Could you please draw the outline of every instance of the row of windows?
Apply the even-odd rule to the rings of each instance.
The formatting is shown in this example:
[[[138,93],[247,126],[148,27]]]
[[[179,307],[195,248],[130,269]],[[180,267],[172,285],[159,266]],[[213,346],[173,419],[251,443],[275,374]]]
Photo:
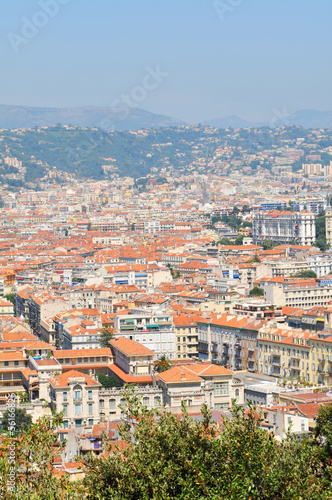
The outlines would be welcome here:
[[[10,366],[11,364],[12,363],[8,361],[4,361],[4,366]],[[19,365],[19,361],[15,360],[13,364],[14,366],[18,366]]]
[[[227,382],[216,382],[218,383],[214,383],[214,394],[217,395],[229,395],[229,383]]]
[[[81,358],[77,358],[77,362],[79,363],[96,362],[104,361],[105,362],[107,361],[107,357],[105,356],[101,357],[92,357],[88,358],[88,357]],[[63,359],[60,359],[58,360],[60,364],[68,364],[73,362],[74,360],[72,359],[67,358]]]
[[[110,408],[114,408],[117,406],[115,398],[111,398],[108,403]],[[153,404],[155,405],[159,405],[161,403],[161,399],[160,396],[155,396],[153,400]],[[148,396],[144,396],[143,399],[143,404],[148,406],[149,404],[150,406],[150,399]],[[100,408],[105,408],[105,401],[103,400],[99,400]],[[120,399],[120,403],[121,405],[125,404],[126,400],[123,398]]]

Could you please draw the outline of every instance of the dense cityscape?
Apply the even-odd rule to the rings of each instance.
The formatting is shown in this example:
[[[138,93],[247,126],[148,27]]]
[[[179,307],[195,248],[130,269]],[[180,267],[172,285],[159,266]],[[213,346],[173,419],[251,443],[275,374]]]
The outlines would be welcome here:
[[[332,500],[332,175],[332,67],[328,63],[332,41],[330,0],[310,1],[178,0],[127,0],[123,2],[108,0],[16,0],[2,2],[0,20],[1,60],[0,99],[0,500]]]
[[[159,131],[164,137],[203,134],[188,145],[193,161],[186,166],[172,164],[170,157],[161,157],[144,177],[119,176],[116,159],[107,158],[102,179],[89,179],[53,165],[21,148],[20,155],[13,156],[13,136],[28,136],[33,130],[2,131],[2,154],[0,280],[0,393],[3,430],[9,429],[7,401],[12,399],[25,418],[37,425],[39,420],[60,413],[63,422],[57,427],[59,443],[66,439],[51,467],[73,480],[83,480],[84,472],[76,457],[107,454],[124,439],[119,432],[124,416],[125,391],[131,387],[147,409],[164,408],[172,414],[181,415],[183,403],[194,420],[205,404],[218,425],[231,416],[235,404],[246,410],[254,403],[262,416],[257,425],[270,432],[278,443],[291,432],[298,437],[314,433],[319,410],[332,404],[332,277],[330,184],[332,176],[331,147],[327,145],[330,131],[285,127],[271,130],[190,128]],[[150,156],[172,146],[173,142],[152,144]],[[250,136],[264,136],[269,148],[262,141],[253,153]],[[224,136],[213,147],[211,137]],[[43,177],[28,176],[38,168]],[[140,131],[136,134],[155,135],[154,131]],[[210,142],[208,156],[203,148],[204,143]],[[47,136],[52,128],[37,131]],[[66,135],[67,126],[57,132]]]

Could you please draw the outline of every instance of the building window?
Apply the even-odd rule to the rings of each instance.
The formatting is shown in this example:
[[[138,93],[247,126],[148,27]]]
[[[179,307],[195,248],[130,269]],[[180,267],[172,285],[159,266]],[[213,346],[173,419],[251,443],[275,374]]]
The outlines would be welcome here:
[[[228,395],[229,393],[229,383],[227,382],[216,382],[218,383],[214,383],[214,394],[217,395]]]
[[[147,406],[149,405],[149,397],[143,397],[143,404]]]
[[[105,355],[103,358],[102,356],[102,361],[106,361],[107,359]]]
[[[157,395],[154,399],[154,404],[156,405],[160,405],[161,401],[161,398],[158,396]]]
[[[16,366],[20,365],[19,364],[19,361],[16,361],[15,359],[14,364]]]
[[[78,363],[82,363],[82,358],[78,358]]]
[[[96,357],[96,361],[99,362],[100,361],[100,357]]]
[[[88,419],[88,425],[93,425],[93,419]]]
[[[93,413],[93,405],[94,404],[90,403],[88,405],[88,411],[90,415]]]
[[[4,364],[4,366],[9,366],[9,362],[7,361],[5,361]]]
[[[88,399],[90,399],[91,400],[93,396],[92,395],[92,390],[89,390],[88,393]]]
[[[235,397],[238,398],[239,398],[240,391],[238,390],[240,389],[236,389],[235,392]]]
[[[68,429],[68,421],[67,420],[63,422],[64,428],[64,429]]]
[[[84,359],[84,362],[88,362],[88,358],[86,356]]]
[[[81,400],[81,391],[79,390],[75,390],[74,393],[74,399],[77,401]]]
[[[63,406],[64,413],[65,417],[68,413],[68,406],[66,405]]]
[[[68,397],[67,392],[63,392],[63,401],[67,401],[68,399]]]
[[[116,406],[116,400],[113,398],[109,400],[109,404],[110,408],[112,408]]]
[[[219,410],[227,410],[229,405],[227,404],[229,403],[217,403],[214,405],[214,409]]]
[[[69,364],[70,362],[69,358],[66,358],[65,361],[66,364]]]
[[[76,403],[75,406],[75,415],[80,415],[81,413],[81,405],[80,403]]]
[[[100,400],[100,402],[99,400],[100,408],[104,408],[104,400]]]

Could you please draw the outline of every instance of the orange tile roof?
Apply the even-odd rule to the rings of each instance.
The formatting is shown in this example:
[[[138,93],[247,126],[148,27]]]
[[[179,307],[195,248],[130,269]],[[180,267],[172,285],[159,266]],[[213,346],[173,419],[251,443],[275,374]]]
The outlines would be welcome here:
[[[129,356],[152,356],[153,352],[149,349],[138,342],[134,340],[123,337],[119,337],[110,341],[111,346],[121,351],[125,354]]]
[[[119,377],[123,382],[128,383],[152,383],[152,377],[148,375],[137,376],[133,376],[128,374],[121,369],[120,367],[113,363],[114,364],[112,364],[108,366],[109,370]]]
[[[68,379],[73,378],[84,378],[87,386],[102,386],[99,382],[95,380],[91,377],[83,373],[76,370],[71,370],[69,371],[54,377],[50,379],[50,383],[51,383],[53,387],[66,387],[70,384]]]
[[[112,353],[110,348],[95,348],[91,349],[84,349],[62,350],[57,350],[53,351],[53,356],[56,358],[72,358],[92,356],[112,356]]]

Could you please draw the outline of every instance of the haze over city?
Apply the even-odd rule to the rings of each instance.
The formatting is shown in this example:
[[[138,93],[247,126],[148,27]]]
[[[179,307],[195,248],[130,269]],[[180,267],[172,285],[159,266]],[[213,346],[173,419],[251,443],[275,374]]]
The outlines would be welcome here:
[[[111,106],[113,101],[140,85],[148,67],[158,66],[169,75],[139,103],[140,107],[152,112],[172,116],[188,123],[197,123],[230,115],[237,115],[252,122],[270,122],[275,109],[292,113],[300,109],[332,110],[332,99],[329,87],[332,71],[329,61],[332,37],[330,27],[332,8],[330,0],[315,2],[306,0],[236,1],[188,0],[163,2],[127,0],[126,2],[77,0],[59,2],[56,14],[36,17],[36,28],[27,28],[28,38],[21,34],[27,21],[33,23],[34,14],[42,12],[42,2],[18,0],[0,5],[0,52],[3,70],[0,85],[1,104],[50,107]],[[16,39],[13,35],[22,36],[24,41]]]

